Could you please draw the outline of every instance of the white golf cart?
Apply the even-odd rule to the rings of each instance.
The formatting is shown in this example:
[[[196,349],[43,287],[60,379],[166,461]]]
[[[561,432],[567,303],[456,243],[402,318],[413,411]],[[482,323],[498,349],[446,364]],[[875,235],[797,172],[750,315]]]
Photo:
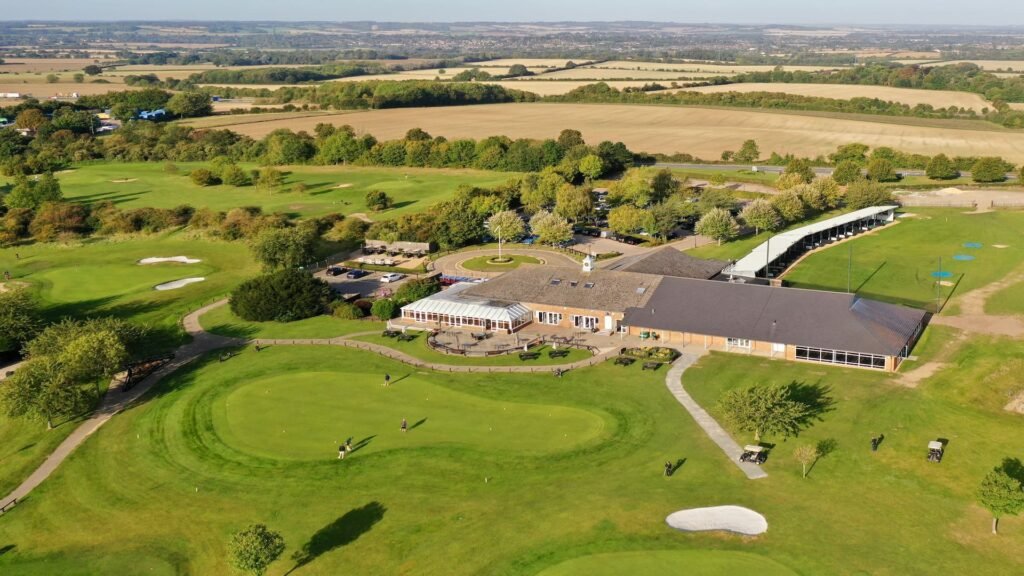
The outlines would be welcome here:
[[[767,459],[768,451],[764,447],[756,445],[746,445],[739,459],[742,462],[751,462],[759,465],[764,463]]]

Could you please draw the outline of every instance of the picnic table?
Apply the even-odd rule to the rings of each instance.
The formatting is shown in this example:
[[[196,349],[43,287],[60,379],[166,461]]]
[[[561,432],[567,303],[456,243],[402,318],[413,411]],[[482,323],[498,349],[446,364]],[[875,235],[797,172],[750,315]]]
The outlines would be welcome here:
[[[643,365],[642,370],[650,370],[657,371],[661,367],[662,363],[658,362],[645,362]]]
[[[536,360],[540,358],[540,352],[520,352],[519,355],[520,360],[524,361],[529,360]]]
[[[628,357],[624,356],[620,356],[615,359],[614,363],[615,365],[628,366],[632,365],[635,361],[635,359]]]
[[[409,342],[414,340],[418,337],[415,334],[403,333],[398,335],[397,339],[402,342]]]
[[[561,349],[557,350],[549,350],[548,354],[550,358],[564,358],[568,356],[570,352],[566,349]]]
[[[394,338],[402,334],[401,333],[401,332],[393,330],[384,330],[382,334],[384,338],[385,337],[390,338]]]

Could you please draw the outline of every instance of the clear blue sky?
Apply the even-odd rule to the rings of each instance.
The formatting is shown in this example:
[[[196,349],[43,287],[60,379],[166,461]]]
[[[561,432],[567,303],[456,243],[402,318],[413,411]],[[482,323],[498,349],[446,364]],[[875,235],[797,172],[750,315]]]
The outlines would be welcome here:
[[[342,21],[370,20],[381,21],[591,21],[636,20],[686,22],[776,23],[909,24],[1000,25],[1015,24],[1024,25],[1024,2],[1019,0],[761,0],[475,0],[96,0],[9,0],[3,11],[3,19],[118,20],[291,20]]]

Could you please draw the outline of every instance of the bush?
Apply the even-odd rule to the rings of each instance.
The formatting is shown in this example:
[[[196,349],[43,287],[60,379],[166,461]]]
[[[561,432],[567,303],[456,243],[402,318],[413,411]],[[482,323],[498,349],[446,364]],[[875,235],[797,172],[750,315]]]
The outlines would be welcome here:
[[[845,160],[838,163],[832,175],[833,179],[840,185],[847,185],[861,178],[861,166],[852,160]]]
[[[364,318],[366,314],[363,309],[353,303],[345,302],[338,302],[332,305],[333,310],[332,315],[336,318],[343,320],[358,320]]]
[[[191,172],[190,177],[193,183],[199,186],[205,187],[219,184],[221,182],[213,172],[207,169],[201,168]]]
[[[224,167],[221,173],[221,179],[225,184],[238,187],[251,185],[251,180],[249,174],[244,170],[235,164],[231,164]]]
[[[879,182],[894,182],[899,180],[899,177],[892,162],[883,158],[872,158],[867,165],[867,175],[869,179]]]
[[[953,162],[944,154],[939,154],[931,159],[928,164],[926,170],[927,177],[934,180],[945,180],[958,178],[960,174]]]
[[[846,196],[846,204],[848,208],[855,210],[874,206],[894,204],[894,200],[890,191],[874,181],[863,180],[859,180],[850,185],[847,189]]]
[[[995,157],[984,157],[976,161],[972,167],[971,171],[973,181],[981,183],[1000,182],[1005,180],[1008,169],[1006,164],[1001,158]]]
[[[286,269],[252,279],[243,283],[232,292],[230,304],[231,310],[242,319],[250,321],[273,321],[288,322],[311,317],[321,314],[326,310],[331,297],[331,290],[327,283],[302,270]]]
[[[391,299],[380,299],[373,302],[371,310],[373,316],[381,320],[389,320],[395,318],[399,309],[397,303]]]
[[[376,190],[371,190],[365,194],[365,202],[368,208],[374,211],[382,211],[392,206],[392,200],[388,195],[382,191]]]
[[[412,279],[402,285],[396,292],[394,297],[396,301],[404,305],[424,298],[440,291],[440,284],[436,278]]]
[[[170,174],[177,174],[179,171],[177,165],[172,162],[166,162],[163,166],[164,172]]]

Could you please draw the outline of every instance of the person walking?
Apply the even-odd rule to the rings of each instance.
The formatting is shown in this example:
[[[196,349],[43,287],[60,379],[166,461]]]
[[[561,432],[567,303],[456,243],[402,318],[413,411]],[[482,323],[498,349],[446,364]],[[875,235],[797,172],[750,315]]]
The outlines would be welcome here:
[[[345,445],[341,445],[339,446],[338,455],[338,459],[344,459],[346,454],[346,449]]]
[[[389,387],[390,385],[390,380],[391,378],[389,374],[385,373],[384,378],[383,386],[385,387]]]
[[[400,429],[403,433],[407,432],[408,426],[407,421],[404,417],[401,422]]]
[[[344,447],[346,452],[351,452],[353,448],[352,447],[352,437],[349,437],[345,442]]]

